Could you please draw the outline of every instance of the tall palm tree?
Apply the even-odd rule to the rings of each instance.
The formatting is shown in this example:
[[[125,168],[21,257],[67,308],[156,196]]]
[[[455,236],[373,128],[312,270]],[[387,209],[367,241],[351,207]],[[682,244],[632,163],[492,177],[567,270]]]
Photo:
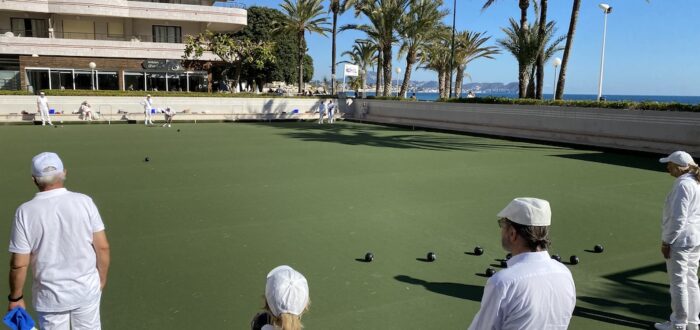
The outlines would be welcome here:
[[[544,69],[544,63],[546,62],[544,58],[544,46],[538,54],[536,66],[537,66],[536,73],[536,91],[535,98],[539,99],[543,98]],[[544,35],[546,31],[548,0],[540,0],[539,10],[540,14],[538,28],[538,35]]]
[[[404,16],[400,22],[399,33],[402,37],[402,41],[399,52],[399,56],[406,54],[406,66],[402,85],[399,93],[400,97],[406,97],[407,90],[409,85],[413,67],[417,63],[419,54],[429,44],[435,33],[435,28],[449,12],[440,8],[443,4],[443,0],[434,0],[432,1],[411,1],[410,8],[408,14]]]
[[[560,43],[565,40],[565,36],[554,37],[554,33],[556,33],[555,23],[550,21],[545,27],[544,34],[540,35],[539,32],[531,34],[531,42],[533,46],[538,48],[538,53],[537,58],[534,64],[531,68],[530,83],[529,81],[527,96],[529,98],[536,98],[536,90],[540,89],[540,83],[536,83],[537,78],[536,73],[538,69],[537,61],[541,55],[544,62],[549,61],[552,56],[557,52],[564,50]],[[540,24],[539,22],[535,22],[535,26]],[[534,25],[530,28],[534,29]]]
[[[384,41],[381,37],[381,33],[376,26],[368,24],[348,24],[340,27],[340,32],[348,30],[357,30],[365,33],[370,41],[372,42],[377,50],[377,62],[375,95],[379,96],[383,86],[382,84],[383,80],[383,71],[381,68],[383,64],[383,43]],[[355,15],[358,16],[361,14],[360,7],[366,4],[358,0],[355,4]],[[377,20],[378,12],[372,10],[369,15],[373,15],[371,19]]]
[[[331,73],[334,81],[336,78],[336,48],[337,26],[337,22],[338,16],[342,14],[354,5],[356,0],[330,0],[329,10],[333,13],[332,22],[332,65],[331,67],[332,71]],[[331,87],[331,94],[335,93],[334,87]]]
[[[284,12],[285,16],[277,30],[292,34],[296,36],[298,44],[298,93],[302,93],[304,89],[303,70],[303,59],[306,49],[305,33],[307,32],[320,34],[324,36],[329,32],[327,19],[324,15],[324,8],[322,4],[322,0],[285,0],[281,5]]]
[[[445,99],[449,97],[449,90],[447,89],[447,85],[451,68],[451,42],[450,37],[451,33],[451,29],[446,26],[442,25],[438,28],[438,32],[432,42],[420,53],[419,60],[422,65],[418,68],[435,71],[438,75],[438,87],[440,98]]]
[[[383,95],[388,96],[391,88],[392,74],[392,58],[393,60],[392,46],[397,40],[396,30],[399,26],[401,18],[405,15],[410,3],[416,0],[357,0],[355,7],[356,17],[363,13],[369,21],[369,24],[363,25],[367,28],[357,30],[371,30],[377,34],[377,42],[380,46],[382,58],[382,69],[384,82]]]
[[[364,90],[366,81],[367,69],[375,63],[377,59],[377,52],[376,45],[369,40],[356,40],[351,50],[344,52],[340,55],[349,57],[350,61],[343,61],[338,63],[349,63],[357,65],[360,69],[359,81],[361,84],[361,89]]]
[[[533,47],[529,34],[526,29],[522,29],[516,21],[512,18],[509,19],[510,26],[501,30],[506,34],[506,38],[497,41],[502,47],[510,52],[515,57],[518,62],[519,97],[519,98],[523,98],[526,96],[527,86],[529,79],[528,69],[535,59],[537,54],[537,48]]]
[[[526,30],[529,28],[527,21],[527,11],[529,7],[530,1],[531,0],[518,0],[518,5],[521,11],[520,26],[521,29]],[[497,0],[487,0],[483,6],[482,11],[490,7]]]
[[[461,98],[462,87],[466,68],[469,63],[479,58],[484,58],[493,59],[493,55],[500,54],[500,52],[496,46],[484,46],[484,44],[491,38],[486,36],[486,32],[478,33],[467,31],[457,33],[455,45],[455,58],[454,58],[457,69],[455,88],[456,95]]]
[[[580,9],[581,0],[573,0],[573,4],[571,17],[569,26],[567,34],[566,43],[564,50],[560,72],[557,83],[555,95],[555,99],[562,99],[565,87],[566,73],[568,65],[569,56],[570,56],[579,13]]]

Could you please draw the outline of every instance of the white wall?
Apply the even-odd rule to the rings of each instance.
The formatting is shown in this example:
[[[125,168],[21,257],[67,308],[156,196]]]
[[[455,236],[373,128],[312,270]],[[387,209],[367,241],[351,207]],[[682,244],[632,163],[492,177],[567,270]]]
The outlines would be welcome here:
[[[382,123],[450,130],[474,133],[614,148],[662,153],[683,149],[700,157],[700,113],[688,112],[628,110],[541,106],[467,104],[424,102],[407,102],[368,100],[357,100],[354,104],[347,109],[349,115],[359,120]]]

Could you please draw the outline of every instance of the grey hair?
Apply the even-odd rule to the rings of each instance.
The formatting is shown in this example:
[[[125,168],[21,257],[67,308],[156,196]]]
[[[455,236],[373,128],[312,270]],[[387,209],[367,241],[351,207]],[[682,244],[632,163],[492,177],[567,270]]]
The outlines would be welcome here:
[[[41,187],[45,187],[46,186],[55,184],[59,182],[64,182],[65,180],[65,173],[61,172],[56,174],[44,176],[36,177],[37,176],[34,177],[37,185]]]

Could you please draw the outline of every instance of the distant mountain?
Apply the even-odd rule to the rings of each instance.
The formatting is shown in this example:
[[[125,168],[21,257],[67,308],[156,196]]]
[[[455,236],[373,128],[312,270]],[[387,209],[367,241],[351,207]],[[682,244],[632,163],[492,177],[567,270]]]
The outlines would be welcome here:
[[[478,93],[509,93],[518,92],[518,82],[511,82],[506,84],[498,82],[494,83],[490,83],[470,82],[472,83],[463,84],[463,93],[471,90]],[[437,91],[439,85],[437,81],[411,81],[411,91],[414,87],[417,92],[424,92]],[[367,79],[367,84],[372,86],[375,84],[376,72],[369,72]],[[395,86],[397,82],[393,79],[392,85]],[[399,80],[398,83],[401,84],[403,80]]]

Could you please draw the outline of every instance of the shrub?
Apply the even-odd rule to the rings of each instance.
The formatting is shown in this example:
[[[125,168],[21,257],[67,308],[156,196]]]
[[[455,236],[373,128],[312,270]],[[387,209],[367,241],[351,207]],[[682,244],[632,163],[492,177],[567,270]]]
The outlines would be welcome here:
[[[648,110],[665,111],[696,111],[700,112],[700,105],[684,104],[676,102],[670,103],[663,103],[651,101],[636,102],[628,101],[605,101],[601,102],[586,100],[550,100],[528,99],[520,99],[486,96],[488,97],[467,98],[440,100],[440,102],[463,103],[500,104],[535,105],[570,107],[597,108],[618,109]]]

